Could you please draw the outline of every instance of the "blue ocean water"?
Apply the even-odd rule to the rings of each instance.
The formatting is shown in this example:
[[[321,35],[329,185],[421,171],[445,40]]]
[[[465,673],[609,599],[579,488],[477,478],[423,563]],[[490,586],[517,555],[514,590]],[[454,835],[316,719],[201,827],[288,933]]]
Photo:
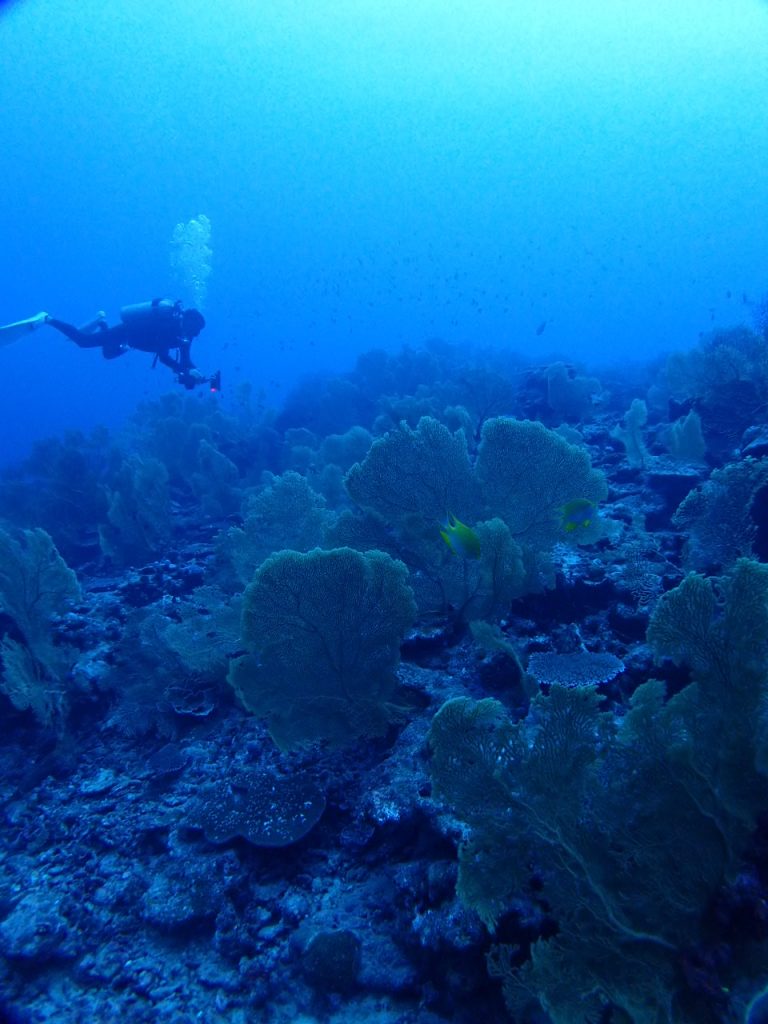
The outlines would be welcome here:
[[[768,1015],[768,3],[758,0],[201,0],[0,0],[0,750],[0,1024],[252,1024],[760,1024]],[[190,306],[207,320],[190,351],[204,382],[190,375],[179,325]]]
[[[361,0],[210,3],[176,0],[158,5],[41,0],[10,5],[2,16],[0,81],[1,323],[16,321],[40,310],[80,323],[102,308],[114,319],[125,304],[182,290],[170,271],[169,242],[175,225],[203,213],[211,220],[213,258],[198,362],[222,370],[228,387],[244,378],[278,396],[302,371],[349,369],[359,351],[441,337],[468,346],[480,343],[573,359],[618,354],[622,359],[694,344],[700,331],[744,320],[743,296],[755,300],[765,289],[768,192],[765,176],[768,137],[762,111],[767,90],[765,5],[754,0],[681,0],[673,5],[624,0],[451,3]],[[50,430],[121,420],[141,398],[160,393],[169,381],[138,356],[107,366],[45,331],[29,345],[0,352],[4,397],[0,412],[4,460]]]

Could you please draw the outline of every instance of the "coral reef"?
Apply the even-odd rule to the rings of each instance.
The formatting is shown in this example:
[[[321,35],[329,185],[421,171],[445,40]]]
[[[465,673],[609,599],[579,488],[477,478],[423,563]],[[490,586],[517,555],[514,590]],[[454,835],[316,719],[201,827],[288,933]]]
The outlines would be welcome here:
[[[351,372],[308,379],[271,410],[243,390],[232,396],[168,395],[141,405],[123,431],[52,439],[0,475],[0,794],[0,1016],[21,1020],[301,1024],[469,1024],[495,1022],[703,1024],[756,1020],[765,1002],[768,938],[768,730],[767,417],[764,344],[745,328],[718,334],[656,366],[589,369],[559,360],[533,367],[517,356],[434,340],[421,348],[363,353]],[[204,285],[208,241],[198,217],[196,280]],[[179,255],[190,225],[179,225]]]

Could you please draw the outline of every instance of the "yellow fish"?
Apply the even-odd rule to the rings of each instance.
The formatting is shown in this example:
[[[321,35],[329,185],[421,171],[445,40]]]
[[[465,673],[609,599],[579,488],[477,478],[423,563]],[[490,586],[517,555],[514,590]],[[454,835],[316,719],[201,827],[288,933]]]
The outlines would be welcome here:
[[[456,518],[453,514],[449,513],[441,531],[440,535],[453,553],[462,557],[476,559],[480,558],[480,540],[476,532]]]
[[[561,509],[561,522],[563,529],[567,532],[573,532],[580,528],[586,528],[590,526],[596,510],[596,504],[586,499],[574,499],[564,505]]]

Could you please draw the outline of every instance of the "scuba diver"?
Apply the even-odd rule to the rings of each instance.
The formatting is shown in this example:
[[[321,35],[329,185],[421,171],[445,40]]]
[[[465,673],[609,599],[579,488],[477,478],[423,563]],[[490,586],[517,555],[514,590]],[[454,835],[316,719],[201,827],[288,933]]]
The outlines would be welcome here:
[[[114,359],[133,349],[154,354],[153,366],[159,361],[173,370],[179,383],[191,391],[198,385],[208,383],[212,391],[220,390],[220,370],[208,378],[198,371],[190,356],[191,344],[205,326],[205,318],[196,308],[184,309],[180,301],[173,302],[166,299],[154,299],[150,301],[123,307],[120,312],[121,322],[109,327],[104,313],[99,313],[94,320],[80,328],[45,314],[39,314],[34,320],[40,325],[44,323],[54,328],[83,348],[101,348],[105,359]]]

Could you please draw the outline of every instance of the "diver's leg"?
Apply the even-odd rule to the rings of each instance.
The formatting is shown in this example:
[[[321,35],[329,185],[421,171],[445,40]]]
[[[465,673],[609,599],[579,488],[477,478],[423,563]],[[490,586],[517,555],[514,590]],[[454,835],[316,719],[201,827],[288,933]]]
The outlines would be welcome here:
[[[98,347],[102,344],[102,340],[101,336],[95,336],[85,333],[79,328],[73,325],[49,316],[46,320],[46,324],[52,327],[83,348]]]
[[[82,325],[78,329],[81,334],[92,334],[100,330],[102,331],[107,329],[106,314],[101,310],[92,320]]]

